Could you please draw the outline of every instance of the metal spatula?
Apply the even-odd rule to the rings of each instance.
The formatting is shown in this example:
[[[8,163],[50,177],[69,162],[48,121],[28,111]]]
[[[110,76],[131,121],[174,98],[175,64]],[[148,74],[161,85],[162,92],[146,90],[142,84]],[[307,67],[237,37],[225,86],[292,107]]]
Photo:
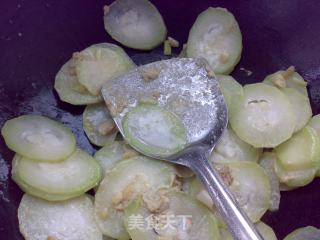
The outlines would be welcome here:
[[[146,155],[155,158],[186,166],[192,169],[202,181],[220,214],[223,218],[234,238],[238,240],[259,240],[263,239],[257,231],[246,215],[239,207],[236,201],[222,181],[219,175],[215,169],[211,167],[208,159],[216,143],[222,134],[228,122],[226,105],[225,103],[217,81],[207,67],[205,62],[200,59],[177,58],[168,60],[151,63],[137,68],[131,71],[127,74],[107,82],[102,90],[102,94],[115,122],[123,136],[122,119],[128,111],[136,106],[141,101],[148,99],[157,105],[168,109],[180,117],[187,131],[187,145],[183,150],[173,155],[164,157],[153,154],[142,152],[141,149],[135,149]]]

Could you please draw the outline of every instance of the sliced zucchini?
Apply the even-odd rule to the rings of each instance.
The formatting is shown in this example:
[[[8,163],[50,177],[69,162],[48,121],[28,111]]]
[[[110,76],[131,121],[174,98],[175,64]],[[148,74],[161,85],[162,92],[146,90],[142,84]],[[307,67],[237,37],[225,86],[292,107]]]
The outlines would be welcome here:
[[[280,185],[279,180],[274,168],[275,163],[277,160],[276,154],[272,152],[264,152],[260,160],[260,165],[265,171],[269,179],[271,188],[271,192],[270,205],[269,210],[271,211],[275,211],[279,210],[280,200],[281,197],[280,192]]]
[[[234,162],[221,165],[215,165],[225,183],[233,194],[242,208],[253,222],[258,222],[260,219],[268,209],[270,204],[271,188],[268,178],[264,170],[257,163],[241,161],[243,162]],[[195,179],[190,186],[189,193],[205,204],[209,207],[213,207],[213,203],[208,193],[203,189],[202,185],[198,179]]]
[[[42,161],[53,162],[60,161],[68,157],[75,150],[76,144],[75,137],[69,129],[60,123],[46,117],[35,115],[22,115],[22,116],[8,120],[1,129],[1,133],[3,136],[8,147],[19,154],[37,161]]]
[[[242,97],[243,93],[243,89],[242,87],[233,77],[225,75],[219,75],[218,74],[217,79],[219,82],[220,88],[223,95],[228,108],[228,113],[231,108],[233,104],[233,101],[237,101]]]
[[[124,142],[116,141],[108,145],[107,145],[102,148],[95,153],[94,157],[98,162],[102,168],[104,173],[111,170],[118,162],[124,159],[127,159],[138,155],[140,154],[133,149],[127,144]]]
[[[261,83],[256,84],[251,84],[244,86],[244,94],[242,98],[237,101],[231,109],[230,116],[230,122],[233,129],[240,138],[246,142],[258,148],[266,147],[267,148],[275,147],[288,139],[292,136],[295,126],[296,121],[294,112],[290,103],[284,93],[274,87]]]
[[[263,237],[264,240],[277,240],[277,238],[273,229],[269,226],[263,222],[262,223],[261,221],[257,223],[256,226],[257,229]]]
[[[242,36],[237,22],[232,14],[223,8],[214,8],[210,7],[199,15],[190,31],[187,44],[187,56],[193,58],[203,58],[207,60],[213,71],[217,74],[228,74],[234,69],[235,65],[239,62],[242,50]]]
[[[82,85],[86,87],[89,92],[93,95],[98,96],[102,87],[105,82],[110,80],[121,75],[134,68],[135,65],[123,49],[116,45],[108,43],[99,43],[91,46],[78,53],[74,53],[75,68],[78,80]]]
[[[307,126],[295,134],[287,141],[275,148],[275,152],[276,152],[279,164],[284,170],[293,171],[302,170],[312,168],[318,169],[320,165],[320,140],[318,134],[311,126]]]
[[[67,240],[102,240],[102,234],[98,228],[94,220],[93,202],[87,194],[73,199],[61,202],[50,202],[24,194],[18,209],[18,218],[20,231],[26,240],[56,240],[60,239]]]
[[[284,94],[285,93],[289,100],[293,108],[293,110],[295,114],[296,123],[294,132],[296,132],[300,130],[308,123],[312,116],[312,111],[310,103],[308,96],[304,95],[297,90],[292,88],[287,88],[283,89]]]
[[[102,98],[100,95],[96,96],[90,94],[84,86],[79,83],[74,64],[74,60],[71,59],[63,65],[57,74],[55,78],[55,82],[54,87],[58,94],[60,99],[65,102],[75,105],[84,105],[97,103],[102,102]]]
[[[284,240],[319,240],[320,238],[320,230],[312,226],[308,226],[306,227],[305,227],[297,229],[285,237]]]
[[[141,104],[128,112],[122,120],[123,132],[126,139],[131,146],[148,155],[164,157],[174,154],[182,150],[187,143],[187,132],[182,121],[173,113],[165,108],[150,104]]]
[[[83,112],[83,126],[84,130],[90,141],[92,143],[98,146],[104,146],[110,144],[114,141],[118,131],[116,126],[108,110],[108,109],[104,103],[98,103],[100,104],[88,105]]]
[[[28,190],[28,193],[44,199],[53,201],[81,195],[98,184],[101,177],[101,170],[97,162],[88,154],[82,150],[77,149],[69,158],[62,162],[52,163],[40,162],[36,162],[16,154],[13,161],[13,165],[12,174],[18,185],[23,189]],[[52,199],[49,197],[53,195],[57,195]],[[44,191],[47,195],[41,195]],[[31,191],[35,188],[35,192]]]
[[[140,156],[138,156],[118,163],[111,171],[107,172],[96,193],[95,198],[95,214],[97,223],[103,234],[113,238],[125,240],[130,238],[123,224],[123,211],[139,194],[150,191],[155,191],[160,188],[172,186],[174,179],[174,169],[172,165],[164,162],[155,160]]]
[[[116,40],[124,45],[136,49],[149,50],[159,45],[165,40],[167,32],[165,24],[162,17],[156,7],[148,0],[116,0],[109,6],[105,6],[104,19],[105,30]]]
[[[283,168],[279,161],[276,161],[274,165],[275,174],[276,173],[281,184],[280,187],[281,191],[286,191],[291,190],[294,188],[301,187],[306,185],[313,181],[314,178],[317,170],[316,168],[303,169],[299,170],[287,170]]]
[[[256,227],[262,236],[264,240],[277,240],[277,238],[272,228],[264,223],[260,221],[254,225],[256,226]],[[230,232],[224,227],[221,227],[219,228],[220,232],[220,239],[223,240],[233,240],[233,238]]]
[[[186,193],[175,191],[161,190],[151,196],[143,196],[131,203],[125,211],[125,222],[126,228],[133,240],[157,240],[161,239],[192,240],[220,240],[217,221],[209,209],[196,200],[191,198]],[[133,219],[137,216],[141,216],[145,222],[142,222],[142,228],[136,228],[133,223]],[[157,205],[158,208],[153,207]]]
[[[262,151],[261,149],[255,148],[240,139],[234,132],[230,127],[227,127],[224,132],[216,146],[211,156],[211,161],[217,163],[221,163],[237,161],[248,161],[257,162]]]
[[[269,75],[265,78],[263,82],[266,84],[270,85],[275,86],[281,89],[288,88],[292,88],[297,90],[301,93],[306,96],[308,96],[307,88],[307,82],[303,79],[301,75],[298,74],[293,66],[292,66],[287,69],[287,70],[283,71],[283,70],[277,72]]]

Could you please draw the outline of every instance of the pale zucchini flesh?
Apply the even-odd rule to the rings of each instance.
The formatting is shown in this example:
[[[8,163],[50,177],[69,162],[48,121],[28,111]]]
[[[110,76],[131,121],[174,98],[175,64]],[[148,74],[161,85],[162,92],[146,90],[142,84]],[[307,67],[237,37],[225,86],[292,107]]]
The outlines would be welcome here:
[[[99,43],[91,46],[85,49],[80,52],[75,54],[75,68],[78,80],[91,94],[96,96],[100,95],[100,91],[104,83],[127,72],[135,67],[135,65],[130,58],[124,51],[123,49],[116,45],[108,43]]]
[[[124,45],[136,49],[149,50],[159,45],[165,40],[167,32],[165,24],[157,8],[148,0],[116,0],[109,6],[105,7],[104,22],[106,31],[116,40]]]
[[[231,72],[240,59],[242,48],[242,36],[237,22],[232,14],[223,8],[214,8],[210,7],[199,15],[192,27],[189,34],[187,45],[187,56],[193,58],[202,58],[206,59],[215,74],[227,74]]]
[[[255,84],[251,84],[244,86],[244,94],[242,98],[237,101],[231,109],[230,118],[231,127],[242,140],[258,148],[264,147],[269,148],[275,147],[288,139],[292,136],[296,122],[294,113],[292,107],[285,94],[275,87],[270,86],[262,83],[257,83]]]
[[[306,126],[287,141],[275,148],[275,152],[276,152],[279,164],[285,170],[293,171],[314,168],[318,169],[320,165],[320,140],[318,135],[316,131],[312,127]]]
[[[320,238],[320,230],[312,226],[308,226],[306,227],[305,227],[297,229],[284,238],[284,240],[319,240]]]
[[[76,141],[74,136],[70,129],[69,129],[62,124],[46,117],[37,115],[22,115],[22,116],[8,120],[1,129],[1,133],[5,140],[7,146],[12,150],[25,157],[38,161],[55,162],[63,160],[72,154],[76,147]]]
[[[238,137],[230,127],[227,127],[215,147],[210,160],[216,163],[222,163],[238,161],[248,161],[257,162],[262,151],[261,149],[255,148],[242,140]]]
[[[164,162],[151,159],[142,156],[138,156],[125,160],[119,162],[111,171],[107,172],[96,193],[95,198],[95,217],[98,225],[103,234],[116,239],[131,239],[125,228],[123,222],[123,211],[136,197],[145,192],[151,191],[155,191],[160,188],[171,187],[175,178],[174,169],[172,165]]]
[[[270,184],[267,176],[264,170],[257,163],[241,161],[243,162],[235,162],[224,164],[215,165],[222,178],[229,189],[237,200],[239,204],[248,216],[253,222],[258,222],[268,209],[270,204],[271,190]],[[213,203],[207,192],[203,188],[199,180],[195,178],[190,186],[189,193],[205,204],[209,207],[213,207]]]
[[[19,229],[26,240],[70,240],[102,240],[102,234],[95,223],[93,209],[93,203],[89,196],[85,195],[76,198],[61,202],[50,202],[25,194],[20,203],[18,210]]]
[[[77,73],[76,75],[74,60],[70,59],[63,65],[57,74],[55,78],[55,82],[54,87],[58,94],[60,99],[65,102],[75,105],[84,105],[97,103],[103,101],[101,95],[95,96],[89,93],[89,92],[78,80]]]
[[[108,109],[104,103],[100,103],[98,104],[88,105],[85,109],[83,113],[83,127],[85,132],[91,143],[98,146],[104,146],[110,144],[114,141],[118,131],[114,122],[108,110]]]
[[[66,198],[69,197],[78,196],[84,193],[94,187],[99,183],[101,176],[101,169],[97,162],[88,154],[82,150],[77,149],[71,156],[64,161],[55,163],[38,162],[16,155],[13,161],[13,165],[12,174],[14,175],[18,185],[30,191],[29,193],[38,197],[47,199],[48,200],[60,200],[58,196]],[[51,195],[55,196],[54,199],[50,199]],[[41,196],[41,192],[48,194]],[[34,188],[36,192],[31,192]]]
[[[150,104],[141,104],[129,111],[122,120],[123,132],[125,137],[129,144],[138,150],[148,155],[165,157],[166,156],[172,155],[182,150],[187,143],[187,131],[183,123],[177,115],[170,111],[162,107]]]
[[[190,240],[220,240],[217,220],[210,210],[196,200],[184,193],[172,190],[160,190],[152,198],[142,197],[131,203],[125,211],[125,225],[132,239],[133,240],[157,240],[161,239]],[[131,221],[133,216],[141,216],[145,219],[150,220],[150,216],[155,219],[154,224],[150,224],[148,221],[144,222],[144,228],[140,229],[134,228]],[[165,226],[165,218],[171,219],[169,224],[171,226]],[[153,207],[155,205],[159,206],[159,209]]]

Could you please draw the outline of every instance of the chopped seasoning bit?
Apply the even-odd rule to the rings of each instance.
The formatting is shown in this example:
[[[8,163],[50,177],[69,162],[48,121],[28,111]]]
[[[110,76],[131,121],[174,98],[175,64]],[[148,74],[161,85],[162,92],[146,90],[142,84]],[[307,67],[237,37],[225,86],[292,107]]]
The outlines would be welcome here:
[[[110,12],[110,7],[107,5],[106,5],[103,7],[104,15],[108,14],[109,10]]]
[[[79,52],[74,52],[72,55],[72,59],[75,61],[79,61],[83,59],[83,57],[81,53]]]
[[[233,183],[233,178],[230,171],[230,168],[226,166],[224,166],[218,170],[218,172],[220,176],[226,185],[229,186]]]
[[[245,72],[247,76],[251,76],[253,73],[253,72],[249,70],[242,67],[240,67],[240,70]]]
[[[107,219],[109,211],[108,212],[108,208],[104,208],[100,214],[100,218],[104,220]]]
[[[180,44],[179,43],[177,40],[171,37],[168,37],[168,41],[171,47],[179,47]]]
[[[48,240],[56,240],[56,238],[52,236],[48,236],[47,239]]]
[[[99,134],[103,135],[107,135],[111,134],[115,132],[116,126],[113,120],[112,119],[108,119],[108,120],[104,122],[99,125],[98,130]]]
[[[291,66],[282,74],[285,79],[287,79],[292,76],[295,72],[295,67],[293,66]]]
[[[124,148],[123,159],[128,159],[139,155],[140,154],[129,146],[125,145]]]
[[[170,44],[168,40],[164,41],[164,55],[171,55],[172,53],[171,45]]]
[[[142,69],[141,70],[140,72],[142,76],[145,81],[151,81],[157,79],[159,75],[161,70],[159,68],[153,67],[146,67]]]
[[[116,117],[119,113],[121,113],[127,104],[123,101],[122,102],[119,98],[118,104],[117,106],[110,102],[111,101],[106,101],[106,104],[112,117]]]
[[[170,201],[166,194],[167,194],[167,191],[160,191],[155,193],[153,192],[148,192],[144,194],[143,194],[142,198],[146,206],[150,212],[155,213],[159,213],[164,211],[168,209],[169,207],[169,203]]]
[[[68,71],[69,75],[72,76],[76,76],[77,74],[76,75],[76,70],[75,66],[69,66]]]
[[[285,88],[286,86],[286,80],[282,74],[277,74],[273,76],[271,80],[274,85],[279,88]]]
[[[222,53],[221,55],[220,53],[219,60],[221,63],[227,63],[229,59],[229,54],[227,53]]]

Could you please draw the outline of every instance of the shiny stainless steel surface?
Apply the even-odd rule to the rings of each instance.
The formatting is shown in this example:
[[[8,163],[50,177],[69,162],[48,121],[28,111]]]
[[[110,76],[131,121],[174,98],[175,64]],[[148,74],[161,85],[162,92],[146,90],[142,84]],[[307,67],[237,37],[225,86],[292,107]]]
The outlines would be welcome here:
[[[172,156],[163,157],[147,154],[139,149],[135,149],[150,157],[157,158],[186,166],[192,169],[202,181],[220,214],[223,218],[235,240],[261,240],[263,239],[249,219],[241,209],[232,195],[224,184],[216,170],[208,163],[208,158],[218,140],[226,127],[228,121],[226,104],[225,103],[217,81],[210,73],[205,64],[202,60],[184,59],[177,58],[144,65],[134,70],[125,75],[108,82],[103,88],[102,92],[104,99],[108,106],[121,133],[123,133],[121,121],[127,112],[146,96],[154,100],[156,104],[167,108],[179,116],[183,122],[187,130],[188,142],[186,148],[182,151]],[[147,70],[151,70],[157,73],[154,78],[146,80],[142,74]]]

